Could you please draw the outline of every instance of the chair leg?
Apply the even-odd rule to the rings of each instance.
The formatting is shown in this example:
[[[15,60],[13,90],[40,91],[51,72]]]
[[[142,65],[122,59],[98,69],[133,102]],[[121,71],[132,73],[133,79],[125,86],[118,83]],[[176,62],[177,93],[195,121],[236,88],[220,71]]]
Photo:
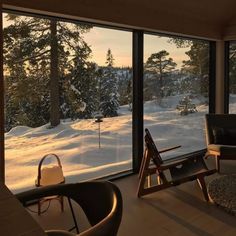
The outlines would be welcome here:
[[[199,177],[198,179],[197,177],[197,181],[203,193],[204,197],[207,202],[209,201],[209,198],[206,185],[204,178],[205,177]]]
[[[38,203],[38,216],[42,215],[41,214],[41,200],[39,198]]]
[[[71,230],[76,229],[76,233],[79,234],[79,229],[77,221],[75,215],[72,205],[71,200],[69,197],[67,197],[68,201],[72,216],[74,223],[75,224],[74,227],[73,227],[68,231],[73,231]]]
[[[151,177],[150,173],[147,177],[147,186],[150,187],[151,187]]]
[[[64,209],[64,200],[63,196],[60,196],[61,210],[63,213]]]
[[[157,184],[160,185],[161,183],[161,179],[158,173],[157,180]]]
[[[141,164],[138,177],[140,179],[142,174],[145,162],[145,161],[147,154],[147,150],[145,147],[144,153]]]

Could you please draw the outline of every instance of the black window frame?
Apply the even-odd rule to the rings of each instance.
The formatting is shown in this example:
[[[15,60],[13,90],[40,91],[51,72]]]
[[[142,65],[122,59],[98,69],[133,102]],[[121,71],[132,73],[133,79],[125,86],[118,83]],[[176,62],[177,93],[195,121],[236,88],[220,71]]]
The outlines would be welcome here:
[[[63,17],[58,17],[47,15],[27,12],[23,11],[15,10],[4,8],[1,13],[8,13],[22,15],[24,16],[41,17],[48,19],[54,19],[59,20],[70,23],[74,23],[89,24],[95,27],[100,27],[108,29],[112,29],[131,32],[133,40],[132,45],[131,44],[132,49],[133,89],[133,100],[132,123],[132,172],[136,174],[139,170],[143,154],[143,93],[143,64],[144,42],[144,34],[149,34],[162,36],[182,38],[190,40],[203,40],[209,43],[209,113],[215,113],[215,104],[216,96],[215,92],[216,82],[216,41],[213,41],[191,37],[181,36],[169,33],[153,32],[151,31],[137,30],[130,27],[124,27],[109,25],[110,24],[97,23],[93,21],[76,20]],[[5,164],[4,154],[5,150],[4,141],[4,115],[1,115],[0,118],[1,145],[3,146],[3,150],[0,154],[1,155],[0,170],[1,174],[0,179],[4,180],[4,168]],[[4,96],[3,85],[4,81],[2,80],[0,85],[1,91],[0,89],[1,94],[0,101],[1,108],[4,112]],[[130,170],[121,175],[118,172],[117,176],[126,176],[126,174],[130,174]]]

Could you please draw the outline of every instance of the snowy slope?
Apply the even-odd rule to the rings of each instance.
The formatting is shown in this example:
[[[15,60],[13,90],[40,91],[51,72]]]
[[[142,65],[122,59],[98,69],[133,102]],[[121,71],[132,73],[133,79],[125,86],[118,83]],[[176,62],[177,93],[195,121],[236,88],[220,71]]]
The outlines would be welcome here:
[[[37,168],[40,160],[46,153],[55,153],[60,157],[67,182],[75,182],[106,175],[129,169],[132,167],[132,115],[127,106],[123,106],[119,111],[119,116],[111,118],[104,118],[101,124],[101,149],[98,145],[98,123],[95,123],[93,119],[70,121],[62,121],[58,127],[49,130],[46,125],[36,128],[32,128],[19,126],[14,128],[5,134],[6,172],[6,181],[8,186],[15,192],[29,188],[34,187],[34,182],[37,175]],[[207,106],[203,105],[197,105],[198,112],[190,114],[186,116],[181,116],[178,111],[174,109],[180,98],[179,96],[170,97],[166,102],[168,107],[163,108],[157,105],[155,101],[144,102],[144,120],[145,127],[149,128],[157,144],[158,148],[168,147],[174,145],[183,145],[178,151],[170,152],[168,156],[163,156],[168,159],[174,155],[193,151],[199,149],[205,148],[204,123],[204,114],[207,113]]]

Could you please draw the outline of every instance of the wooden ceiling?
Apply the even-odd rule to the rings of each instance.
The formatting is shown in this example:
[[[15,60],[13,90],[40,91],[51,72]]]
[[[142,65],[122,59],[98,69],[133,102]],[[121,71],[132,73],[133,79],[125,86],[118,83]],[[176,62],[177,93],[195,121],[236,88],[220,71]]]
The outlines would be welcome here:
[[[84,19],[134,28],[185,35],[211,39],[236,39],[236,0],[148,0],[65,0],[43,0],[39,1],[25,0],[2,0],[4,8],[8,8],[33,11],[78,19]]]
[[[215,24],[224,25],[229,24],[233,20],[235,20],[236,16],[235,12],[236,4],[236,0],[129,0],[127,1],[134,4],[139,4],[142,8],[151,9],[157,13],[160,12],[168,12],[169,14],[178,15],[185,18],[194,18],[197,20],[202,20],[207,22],[211,22]],[[120,0],[124,2],[128,0],[122,0]]]

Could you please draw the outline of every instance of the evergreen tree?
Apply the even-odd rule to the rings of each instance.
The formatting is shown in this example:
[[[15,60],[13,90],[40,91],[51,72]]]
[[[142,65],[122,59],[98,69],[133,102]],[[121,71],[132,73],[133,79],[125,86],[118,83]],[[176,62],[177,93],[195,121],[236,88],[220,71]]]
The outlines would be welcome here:
[[[182,72],[188,75],[189,79],[188,78],[189,83],[188,83],[191,87],[191,91],[195,93],[205,95],[203,96],[208,96],[209,79],[209,44],[206,42],[198,40],[188,40],[177,38],[173,38],[169,40],[171,43],[175,43],[177,47],[182,48],[189,48],[189,50],[185,54],[189,56],[189,60],[183,61],[183,67]]]
[[[229,59],[229,80],[230,84],[229,85],[229,89],[231,94],[236,94],[236,44],[234,43],[230,43],[229,54],[230,52]]]
[[[54,127],[60,124],[60,112],[59,83],[59,60],[58,55],[59,57],[58,51],[59,53],[58,44],[57,22],[55,19],[51,19],[53,20],[50,20],[50,102],[51,100],[50,109],[50,123],[52,127]]]
[[[118,91],[114,68],[113,67],[114,63],[114,59],[112,53],[110,49],[108,49],[106,57],[106,62],[107,66],[103,69],[102,77],[100,79],[100,86],[99,84],[100,90],[100,105],[99,109],[105,118],[106,117],[111,117],[116,116],[119,114],[117,112],[119,107],[118,96]]]
[[[64,112],[64,117],[69,117],[73,119],[81,118],[93,118],[93,114],[97,111],[97,95],[98,73],[96,64],[91,62],[85,61],[81,61],[80,53],[74,59],[75,66],[72,69],[71,73],[68,75],[64,84],[64,101],[62,109]],[[80,51],[79,49],[77,53]]]
[[[132,109],[132,82],[130,79],[128,82],[126,91],[127,95],[126,94],[127,98],[127,101],[129,106],[129,110],[132,111],[133,107]]]
[[[46,19],[34,17],[29,17],[7,14],[5,18],[10,21],[10,25],[4,28],[4,63],[5,73],[9,77],[7,85],[11,86],[10,83],[15,83],[15,92],[12,97],[9,97],[8,102],[15,104],[16,113],[23,116],[34,117],[31,122],[24,122],[19,124],[23,125],[36,126],[49,121],[49,117],[52,126],[56,126],[59,122],[59,115],[60,107],[59,98],[60,80],[67,76],[68,71],[72,70],[73,64],[72,59],[79,48],[84,49],[90,52],[90,49],[83,39],[82,34],[88,31],[92,27],[89,25],[83,25],[71,24],[51,19]],[[27,97],[29,107],[39,107],[39,113],[36,115],[34,109],[22,109],[24,97]],[[16,98],[20,100],[16,102],[9,101]],[[21,92],[22,86],[25,86],[24,93]],[[6,116],[11,113],[8,109]],[[38,101],[37,105],[32,101]],[[51,112],[48,111],[51,107]],[[80,59],[84,62],[83,58]],[[38,99],[34,98],[38,96]]]
[[[119,103],[122,107],[122,105],[126,105],[128,104],[131,110],[132,104],[132,69],[128,67],[123,67],[125,68],[119,68],[116,70],[116,74],[118,89],[119,99]]]
[[[145,73],[151,75],[151,79],[149,79],[150,83],[148,85],[146,84],[149,88],[152,88],[156,90],[155,95],[157,99],[162,98],[164,97],[165,93],[165,88],[166,90],[168,85],[167,83],[167,79],[166,79],[170,73],[174,71],[176,64],[173,60],[172,58],[166,58],[170,55],[167,51],[163,50],[156,53],[151,54],[151,55],[147,60],[145,66]],[[156,82],[156,84],[152,83],[153,78],[155,78]]]
[[[206,43],[202,41],[193,41],[189,51],[185,53],[189,56],[189,60],[183,61],[183,71],[193,75],[194,77],[199,79],[196,81],[192,81],[192,86],[196,91],[198,93],[205,96],[208,96],[208,89],[209,85],[208,81],[209,75],[209,45]]]

